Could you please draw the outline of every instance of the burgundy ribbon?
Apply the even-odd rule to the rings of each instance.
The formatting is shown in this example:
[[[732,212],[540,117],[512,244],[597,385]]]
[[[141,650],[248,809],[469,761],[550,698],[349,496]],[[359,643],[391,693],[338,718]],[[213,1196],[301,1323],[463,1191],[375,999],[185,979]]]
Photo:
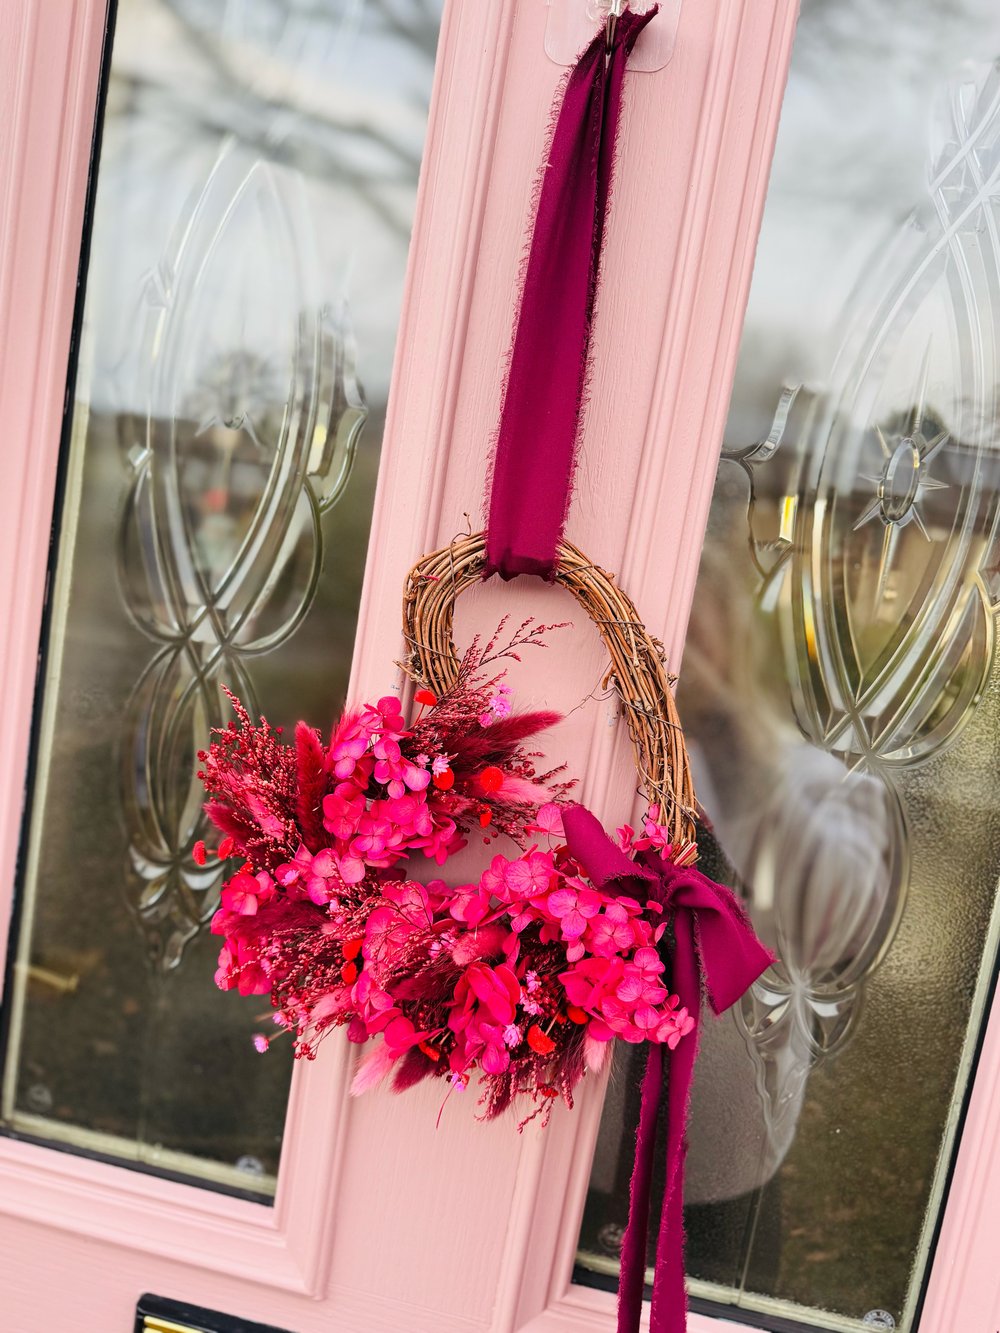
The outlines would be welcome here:
[[[624,11],[616,24],[609,54],[603,28],[581,55],[566,83],[542,176],[495,446],[488,514],[485,576],[498,572],[505,580],[524,573],[554,578],[557,548],[567,517],[588,369],[590,338],[626,61],[641,31],[658,10],[642,14]]]
[[[774,960],[755,935],[748,919],[731,890],[710,880],[694,868],[680,869],[654,851],[642,852],[634,862],[612,842],[595,816],[577,804],[562,813],[568,850],[598,888],[660,903],[673,920],[674,939],[669,983],[695,1021],[695,1029],[668,1053],[668,1072],[664,1067],[662,1043],[649,1043],[647,1064],[643,1082],[627,1226],[623,1242],[619,1288],[618,1333],[638,1333],[645,1285],[648,1224],[657,1120],[666,1072],[667,1117],[666,1174],[654,1271],[650,1333],[684,1333],[686,1322],[683,1249],[683,1169],[688,1102],[696,1054],[703,982],[716,1015],[733,1005]]]
[[[523,573],[555,578],[557,549],[568,511],[588,372],[592,326],[626,62],[641,31],[658,10],[639,15],[626,10],[615,25],[609,51],[603,29],[585,49],[566,82],[542,175],[495,445],[488,512],[485,573],[509,579]],[[670,1053],[667,1089],[667,1170],[654,1276],[650,1333],[682,1333],[687,1324],[683,1264],[683,1190],[684,1132],[697,1040],[703,978],[716,1013],[730,1006],[771,963],[731,892],[692,869],[682,870],[648,851],[635,863],[610,841],[593,815],[577,805],[563,815],[570,852],[595,884],[659,902],[672,917],[674,934],[671,984],[695,1021],[695,1030]],[[619,1290],[619,1333],[638,1333],[643,1301],[647,1236],[656,1128],[665,1072],[662,1045],[651,1042],[643,1087]]]

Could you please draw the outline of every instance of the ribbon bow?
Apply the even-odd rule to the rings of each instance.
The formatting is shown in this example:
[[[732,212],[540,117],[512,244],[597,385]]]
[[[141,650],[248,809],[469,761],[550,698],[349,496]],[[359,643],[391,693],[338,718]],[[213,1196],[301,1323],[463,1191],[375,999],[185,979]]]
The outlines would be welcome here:
[[[654,851],[645,851],[633,862],[608,836],[594,814],[576,804],[564,810],[563,820],[568,850],[598,889],[658,902],[673,919],[674,944],[670,985],[695,1021],[694,1030],[668,1053],[666,1174],[654,1272],[650,1333],[684,1333],[686,1322],[683,1251],[683,1168],[687,1111],[696,1053],[703,984],[716,1015],[733,1005],[774,960],[755,935],[744,910],[731,891],[693,868],[681,869]],[[663,1045],[650,1042],[643,1084],[627,1225],[622,1248],[619,1293],[618,1333],[638,1333],[644,1293],[648,1226],[656,1127],[664,1080]]]

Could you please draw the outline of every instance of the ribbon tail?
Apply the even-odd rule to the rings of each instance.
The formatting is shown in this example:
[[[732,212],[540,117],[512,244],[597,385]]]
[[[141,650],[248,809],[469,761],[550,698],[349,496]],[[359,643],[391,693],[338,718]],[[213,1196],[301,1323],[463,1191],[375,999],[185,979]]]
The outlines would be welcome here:
[[[618,1333],[638,1333],[644,1296],[649,1215],[657,1124],[663,1081],[662,1046],[650,1043],[641,1092],[640,1112],[633,1169],[631,1178],[628,1221],[622,1245],[619,1282]]]
[[[693,1021],[693,1028],[669,1054],[667,1089],[666,1172],[654,1270],[650,1333],[686,1333],[686,1303],[684,1275],[683,1178],[689,1100],[698,1047],[703,975],[708,996],[717,1014],[735,1002],[774,960],[754,935],[750,921],[730,890],[692,868],[680,869],[661,856],[646,852],[635,863],[612,841],[593,814],[579,804],[566,807],[563,820],[568,850],[592,881],[607,893],[628,892],[638,898],[653,897],[669,906],[675,930],[670,984]],[[662,1045],[651,1042],[643,1084],[627,1226],[621,1257],[618,1333],[638,1333],[644,1293],[652,1170],[665,1058]]]
[[[694,1020],[695,1026],[670,1054],[667,1091],[666,1176],[653,1282],[650,1333],[685,1333],[687,1304],[684,1274],[683,1184],[687,1116],[698,1042],[701,1001],[700,969],[693,916],[689,911],[679,910],[674,919],[675,944],[671,985]]]

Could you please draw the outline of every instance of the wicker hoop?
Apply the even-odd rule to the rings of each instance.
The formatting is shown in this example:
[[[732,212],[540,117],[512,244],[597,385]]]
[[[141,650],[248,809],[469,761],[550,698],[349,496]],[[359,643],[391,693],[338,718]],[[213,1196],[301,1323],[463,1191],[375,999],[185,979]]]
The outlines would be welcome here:
[[[632,740],[638,774],[650,803],[660,806],[660,822],[667,827],[674,842],[694,841],[695,800],[688,756],[674,701],[662,644],[650,636],[627,595],[616,586],[613,576],[591,563],[572,543],[559,544],[556,582],[569,591],[596,625],[612,662],[602,684],[615,686]],[[458,660],[453,639],[454,602],[463,591],[481,581],[485,554],[484,533],[463,538],[420,559],[406,578],[403,602],[403,628],[409,650],[408,670],[419,681],[438,693],[446,691],[456,679]]]

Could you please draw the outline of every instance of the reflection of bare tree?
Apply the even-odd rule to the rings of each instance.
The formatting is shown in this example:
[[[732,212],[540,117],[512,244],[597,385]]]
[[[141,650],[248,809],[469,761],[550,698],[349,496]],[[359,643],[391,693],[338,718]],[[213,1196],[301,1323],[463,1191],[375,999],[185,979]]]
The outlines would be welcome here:
[[[911,18],[902,24],[898,0],[839,0],[834,6],[827,0],[802,0],[795,61],[801,68],[815,60],[832,61],[846,72],[852,65],[880,63],[887,69],[891,64],[894,78],[920,75],[938,59],[946,59],[948,49],[956,48],[967,57],[981,38],[984,17],[995,11],[991,0],[928,0],[907,6]]]
[[[387,30],[395,33],[425,53],[432,62],[435,56],[440,18],[437,6],[429,0],[404,0],[403,4],[391,0],[373,0],[372,6]]]
[[[253,7],[252,26],[257,33],[267,35],[279,33],[285,28],[290,14],[300,23],[323,30],[335,29],[353,23],[362,8],[371,14],[378,29],[387,34],[392,34],[434,58],[439,24],[439,6],[431,0],[339,0],[339,4],[326,0],[257,0]],[[182,10],[194,25],[216,32],[230,32],[248,27],[246,5],[221,5],[226,12],[220,20],[220,0],[170,0],[171,10]]]
[[[236,348],[214,358],[201,372],[198,382],[187,396],[181,414],[199,423],[199,431],[219,425],[232,430],[238,429],[246,423],[256,435],[256,424],[265,413],[268,419],[280,418],[285,405],[285,385],[272,361],[246,348]]]
[[[327,52],[329,66],[346,56],[360,24],[383,45],[398,48],[401,59],[433,65],[439,22],[439,7],[434,0],[352,0],[340,5],[261,0],[220,15],[220,0],[150,0],[181,38],[192,78],[179,82],[175,68],[160,68],[148,60],[131,69],[114,66],[115,94],[133,106],[140,104],[160,122],[173,128],[171,151],[185,154],[193,143],[236,141],[256,157],[292,167],[307,177],[340,182],[394,234],[405,240],[409,234],[409,197],[419,170],[421,132],[426,120],[428,73],[401,79],[397,97],[399,115],[392,120],[329,97],[329,70],[317,70],[312,80],[303,53]]]
[[[823,233],[837,231],[836,251],[850,247],[864,228],[874,229],[862,251],[869,248],[910,211],[924,190],[926,129],[932,117],[935,94],[969,60],[988,62],[1000,53],[1000,12],[994,0],[918,0],[901,7],[897,0],[802,0],[793,65],[772,186],[790,208],[822,207],[823,217],[801,222]],[[817,152],[822,154],[822,171],[816,171]],[[836,135],[825,128],[837,124]]]

